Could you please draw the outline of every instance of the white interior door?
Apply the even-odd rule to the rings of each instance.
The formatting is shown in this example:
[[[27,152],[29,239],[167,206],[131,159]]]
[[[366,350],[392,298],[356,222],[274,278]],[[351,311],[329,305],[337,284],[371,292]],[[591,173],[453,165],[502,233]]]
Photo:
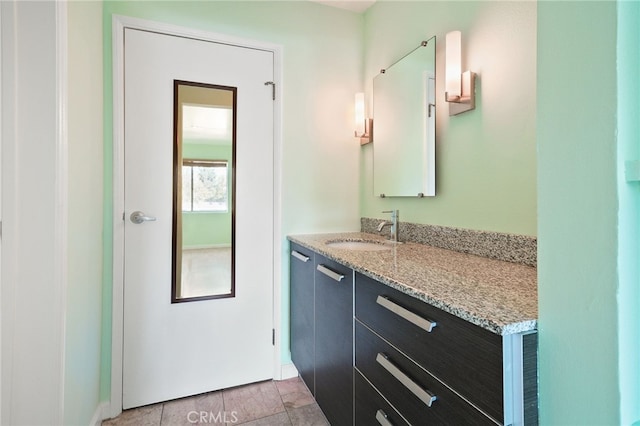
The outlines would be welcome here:
[[[273,365],[273,111],[272,88],[264,83],[273,80],[273,52],[264,51],[131,29],[125,29],[125,116],[125,202],[124,308],[123,331],[123,408],[129,408],[271,378]],[[235,297],[171,304],[172,255],[173,111],[174,80],[237,87],[237,107],[235,230]],[[129,218],[133,211],[141,211],[157,220],[135,224]]]

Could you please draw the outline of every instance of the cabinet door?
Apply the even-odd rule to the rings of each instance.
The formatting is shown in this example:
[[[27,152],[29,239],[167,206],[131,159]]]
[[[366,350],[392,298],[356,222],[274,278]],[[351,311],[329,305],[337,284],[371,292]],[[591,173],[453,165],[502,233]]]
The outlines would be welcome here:
[[[317,402],[332,426],[352,425],[353,419],[353,271],[316,253],[315,284],[316,288],[315,311],[316,337],[315,343],[316,353],[315,397]]]
[[[291,242],[290,251],[290,342],[292,360],[303,380],[311,392],[315,395],[314,371],[315,345],[314,310],[314,253],[310,250]]]

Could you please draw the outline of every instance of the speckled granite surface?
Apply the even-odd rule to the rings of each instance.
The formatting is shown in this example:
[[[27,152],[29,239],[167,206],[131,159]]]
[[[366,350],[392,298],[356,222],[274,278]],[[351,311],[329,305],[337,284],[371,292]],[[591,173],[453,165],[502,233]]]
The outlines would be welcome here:
[[[288,236],[290,240],[343,264],[361,273],[499,335],[506,335],[535,330],[537,326],[537,275],[535,267],[472,255],[421,244],[407,243],[396,245],[385,251],[356,251],[328,247],[327,242],[339,240],[364,240],[388,244],[383,237],[366,233],[338,233]]]
[[[419,243],[475,255],[513,262],[535,267],[537,263],[537,238],[529,236],[483,231],[433,225],[408,223],[400,220],[399,227],[399,240]],[[378,232],[376,228],[384,219],[374,218],[361,218],[361,231],[368,233],[380,235],[388,238],[389,232],[388,226],[382,232]]]

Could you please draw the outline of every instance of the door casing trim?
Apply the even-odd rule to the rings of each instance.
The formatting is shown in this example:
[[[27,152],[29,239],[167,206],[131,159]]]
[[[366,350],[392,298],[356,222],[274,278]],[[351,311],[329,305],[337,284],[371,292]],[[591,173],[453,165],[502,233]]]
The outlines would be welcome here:
[[[276,98],[274,102],[274,155],[273,160],[274,176],[273,189],[274,193],[273,230],[273,309],[272,314],[276,337],[273,356],[273,378],[282,379],[281,344],[282,245],[281,230],[282,120],[282,46],[269,43],[136,18],[118,15],[113,15],[112,20],[113,95],[113,251],[111,379],[111,390],[108,417],[115,417],[122,412],[124,312],[123,296],[124,286],[124,160],[124,32],[126,28],[150,31],[163,34],[268,51],[274,54],[274,79],[276,83]]]

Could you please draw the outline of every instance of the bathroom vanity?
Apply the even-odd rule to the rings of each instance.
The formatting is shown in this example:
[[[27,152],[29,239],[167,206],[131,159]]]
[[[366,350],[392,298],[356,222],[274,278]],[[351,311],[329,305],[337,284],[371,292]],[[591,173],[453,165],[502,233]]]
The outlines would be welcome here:
[[[516,425],[537,425],[537,307],[536,270],[532,267],[414,243],[392,244],[377,236],[363,233],[290,236],[291,318],[291,344],[292,360],[332,426],[347,425],[493,424]]]

